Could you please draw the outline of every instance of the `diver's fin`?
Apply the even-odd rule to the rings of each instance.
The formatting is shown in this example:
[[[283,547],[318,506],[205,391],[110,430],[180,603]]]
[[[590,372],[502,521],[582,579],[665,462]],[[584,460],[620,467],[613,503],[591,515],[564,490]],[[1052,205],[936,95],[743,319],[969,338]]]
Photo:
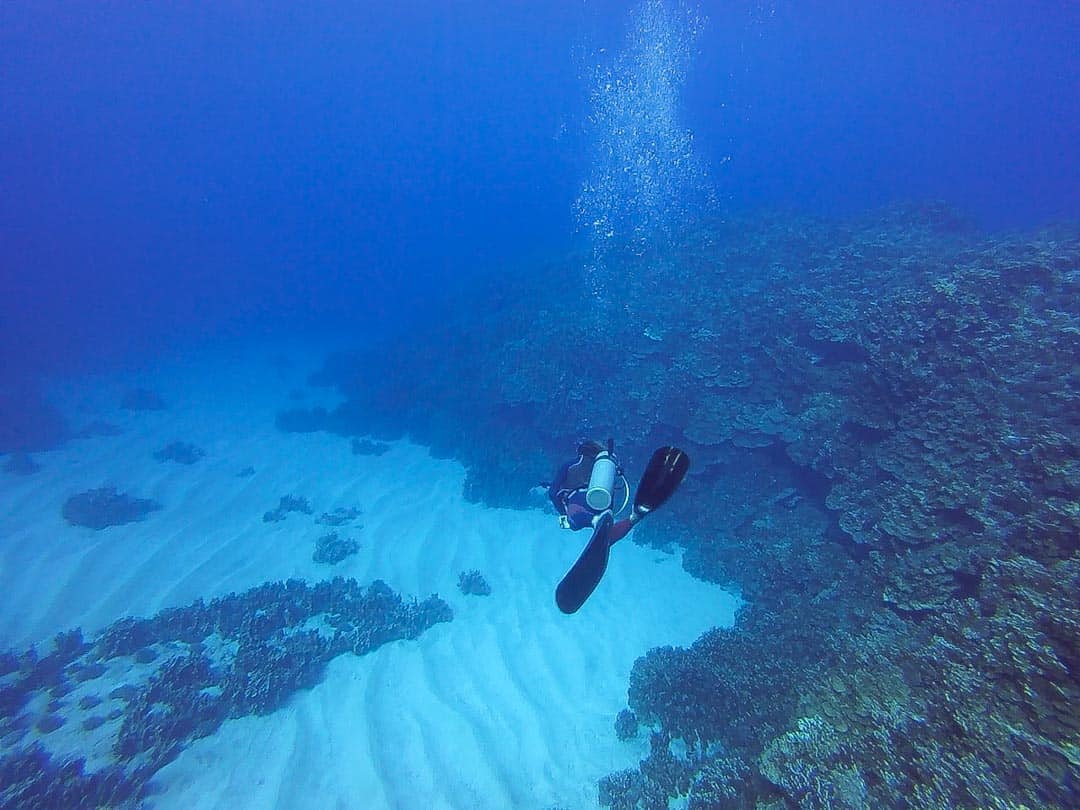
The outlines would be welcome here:
[[[608,538],[614,519],[610,511],[604,513],[596,527],[589,542],[577,560],[556,588],[556,601],[559,608],[564,614],[573,614],[581,607],[598,585],[606,569],[609,555],[610,543]]]
[[[688,471],[690,463],[689,457],[682,450],[672,447],[660,447],[653,454],[639,484],[634,502],[634,516],[639,520],[664,504],[679,486]]]

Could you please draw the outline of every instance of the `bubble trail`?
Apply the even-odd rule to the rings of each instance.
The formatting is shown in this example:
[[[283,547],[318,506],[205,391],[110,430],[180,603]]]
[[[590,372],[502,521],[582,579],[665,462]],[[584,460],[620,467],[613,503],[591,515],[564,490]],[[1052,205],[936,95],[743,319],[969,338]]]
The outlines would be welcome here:
[[[591,171],[574,205],[578,226],[589,238],[592,256],[587,276],[595,299],[605,301],[616,274],[612,259],[616,250],[624,249],[638,255],[668,245],[679,228],[702,215],[714,200],[706,169],[694,153],[694,134],[680,122],[680,96],[694,53],[694,46],[705,20],[684,5],[672,6],[660,0],[645,0],[633,12],[625,46],[614,59],[596,64],[591,70],[590,113],[587,120],[592,156]]]

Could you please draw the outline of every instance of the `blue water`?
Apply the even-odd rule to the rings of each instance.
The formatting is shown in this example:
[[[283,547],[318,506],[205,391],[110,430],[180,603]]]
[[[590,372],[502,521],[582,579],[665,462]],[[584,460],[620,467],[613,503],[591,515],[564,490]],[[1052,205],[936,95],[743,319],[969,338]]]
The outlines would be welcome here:
[[[630,536],[659,555],[680,552],[687,573],[746,597],[740,627],[706,632],[692,647],[640,649],[615,733],[638,741],[641,765],[584,780],[601,804],[618,807],[741,807],[775,800],[802,807],[921,806],[1068,806],[1080,789],[1075,759],[1078,627],[1072,610],[1078,570],[1080,279],[1080,5],[1064,2],[708,2],[584,0],[501,4],[456,2],[0,5],[0,465],[4,581],[50,564],[12,543],[40,507],[62,531],[152,530],[172,506],[164,479],[138,473],[151,451],[184,466],[207,493],[248,474],[227,442],[316,441],[367,461],[404,438],[464,467],[463,500],[489,507],[540,510],[534,491],[585,438],[614,440],[633,484],[657,446],[680,445],[695,461],[673,504]],[[169,675],[185,689],[157,723],[153,688],[125,697],[114,765],[74,784],[64,802],[138,798],[155,772],[230,718],[271,714],[320,681],[327,662],[458,621],[445,603],[363,582],[342,584],[304,568],[289,592],[278,569],[200,590],[189,579],[165,584],[166,605],[102,600],[93,610],[74,607],[9,608],[0,645],[0,807],[62,801],[44,782],[18,780],[59,767],[25,745],[59,729],[71,681],[164,643],[190,644],[191,667]],[[227,673],[199,656],[213,633],[240,646]],[[239,413],[215,425],[199,424],[227,378]],[[345,629],[331,640],[302,635],[330,615]],[[63,623],[69,615],[94,617],[85,639]],[[257,664],[275,654],[285,663],[268,676]],[[242,679],[271,684],[253,698]],[[114,624],[135,609],[140,625]]]
[[[587,1],[493,10],[485,3],[326,4],[300,12],[290,4],[227,7],[47,8],[6,3],[0,27],[3,125],[2,183],[3,367],[50,368],[207,335],[282,328],[382,329],[408,320],[446,280],[519,257],[563,250],[577,235],[572,205],[593,165],[586,134],[591,72],[624,47],[634,3]],[[1016,228],[1076,217],[1080,204],[1075,144],[1080,141],[1078,10],[1070,3],[880,4],[754,2],[695,5],[704,22],[678,107],[725,212],[781,207],[824,215],[856,213],[897,200],[941,199],[990,228]]]

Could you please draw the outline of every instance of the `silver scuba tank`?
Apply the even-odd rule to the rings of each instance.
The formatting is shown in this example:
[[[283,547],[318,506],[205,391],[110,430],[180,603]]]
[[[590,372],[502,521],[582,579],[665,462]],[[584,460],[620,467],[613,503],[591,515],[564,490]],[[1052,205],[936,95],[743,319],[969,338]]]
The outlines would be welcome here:
[[[613,488],[617,470],[617,465],[610,451],[600,451],[595,457],[586,494],[586,502],[589,508],[597,512],[601,512],[611,507],[613,498]]]

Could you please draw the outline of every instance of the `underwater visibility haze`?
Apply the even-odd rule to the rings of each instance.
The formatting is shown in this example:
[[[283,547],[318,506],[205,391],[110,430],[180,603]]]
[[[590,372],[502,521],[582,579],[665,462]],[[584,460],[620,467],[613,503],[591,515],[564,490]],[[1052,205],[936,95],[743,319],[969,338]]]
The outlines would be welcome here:
[[[826,808],[1069,808],[1080,802],[1080,7],[1067,2],[897,3],[556,0],[546,3],[3,4],[0,28],[0,807]]]

